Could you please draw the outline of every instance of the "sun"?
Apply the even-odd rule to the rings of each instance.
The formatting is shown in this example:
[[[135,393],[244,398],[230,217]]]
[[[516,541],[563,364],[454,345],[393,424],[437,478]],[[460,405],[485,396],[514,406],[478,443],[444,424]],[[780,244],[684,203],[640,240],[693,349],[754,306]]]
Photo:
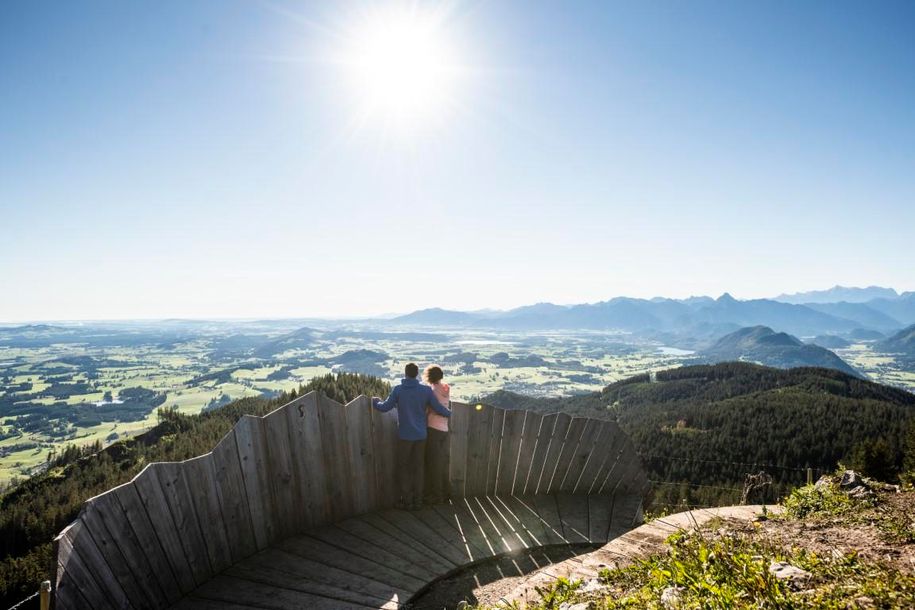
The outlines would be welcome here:
[[[363,15],[348,37],[351,43],[344,62],[347,67],[354,95],[366,115],[377,116],[390,120],[415,122],[443,116],[452,104],[459,71],[453,42],[449,39],[445,20],[441,14],[434,12],[424,12],[414,6]]]

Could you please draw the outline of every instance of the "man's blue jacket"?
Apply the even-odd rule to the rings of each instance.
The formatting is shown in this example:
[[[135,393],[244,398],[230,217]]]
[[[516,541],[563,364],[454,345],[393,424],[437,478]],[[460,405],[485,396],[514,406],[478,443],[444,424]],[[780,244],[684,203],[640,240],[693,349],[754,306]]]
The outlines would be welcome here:
[[[399,386],[395,386],[387,400],[373,399],[373,406],[380,411],[385,412],[397,407],[398,411],[399,431],[399,439],[413,441],[425,440],[427,436],[427,426],[426,407],[431,406],[439,415],[450,417],[451,413],[450,409],[439,402],[431,388],[422,384],[415,378],[404,378]]]

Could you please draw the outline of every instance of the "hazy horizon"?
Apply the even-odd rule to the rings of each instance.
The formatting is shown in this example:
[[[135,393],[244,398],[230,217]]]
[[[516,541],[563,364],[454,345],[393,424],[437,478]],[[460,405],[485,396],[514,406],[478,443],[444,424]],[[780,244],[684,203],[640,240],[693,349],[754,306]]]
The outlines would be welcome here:
[[[887,285],[911,289],[915,188],[915,3],[864,5],[847,2],[732,4],[709,2],[637,4],[340,2],[12,3],[0,5],[0,264],[4,286],[0,321],[364,317],[436,307],[459,310],[504,309],[541,302],[586,303],[623,295],[640,298],[731,294],[740,299],[765,298],[835,285]]]

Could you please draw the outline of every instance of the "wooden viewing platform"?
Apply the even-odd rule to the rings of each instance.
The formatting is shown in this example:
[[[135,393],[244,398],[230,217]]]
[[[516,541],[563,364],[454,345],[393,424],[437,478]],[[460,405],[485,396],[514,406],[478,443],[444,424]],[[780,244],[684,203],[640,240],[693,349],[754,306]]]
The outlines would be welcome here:
[[[151,463],[130,482],[88,500],[77,518],[55,538],[56,573],[52,595],[53,608],[399,608],[436,580],[485,559],[559,545],[604,543],[630,530],[641,518],[641,499],[649,484],[631,442],[614,422],[555,414],[453,404],[451,423],[451,502],[414,512],[395,510],[396,411],[379,413],[363,395],[344,406],[312,391],[262,417],[244,416],[210,453],[180,463]]]

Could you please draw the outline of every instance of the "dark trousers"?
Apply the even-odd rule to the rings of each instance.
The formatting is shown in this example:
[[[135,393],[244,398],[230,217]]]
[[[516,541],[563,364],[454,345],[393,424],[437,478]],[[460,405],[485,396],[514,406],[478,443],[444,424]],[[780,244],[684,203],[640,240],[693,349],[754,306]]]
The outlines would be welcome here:
[[[426,470],[425,481],[425,499],[427,503],[440,503],[446,500],[450,495],[449,469],[450,461],[450,454],[449,433],[432,428],[427,428],[427,438],[425,450],[425,466]]]
[[[398,480],[401,502],[407,505],[418,504],[423,500],[423,492],[426,440],[410,441],[399,439],[397,447],[397,464]]]

